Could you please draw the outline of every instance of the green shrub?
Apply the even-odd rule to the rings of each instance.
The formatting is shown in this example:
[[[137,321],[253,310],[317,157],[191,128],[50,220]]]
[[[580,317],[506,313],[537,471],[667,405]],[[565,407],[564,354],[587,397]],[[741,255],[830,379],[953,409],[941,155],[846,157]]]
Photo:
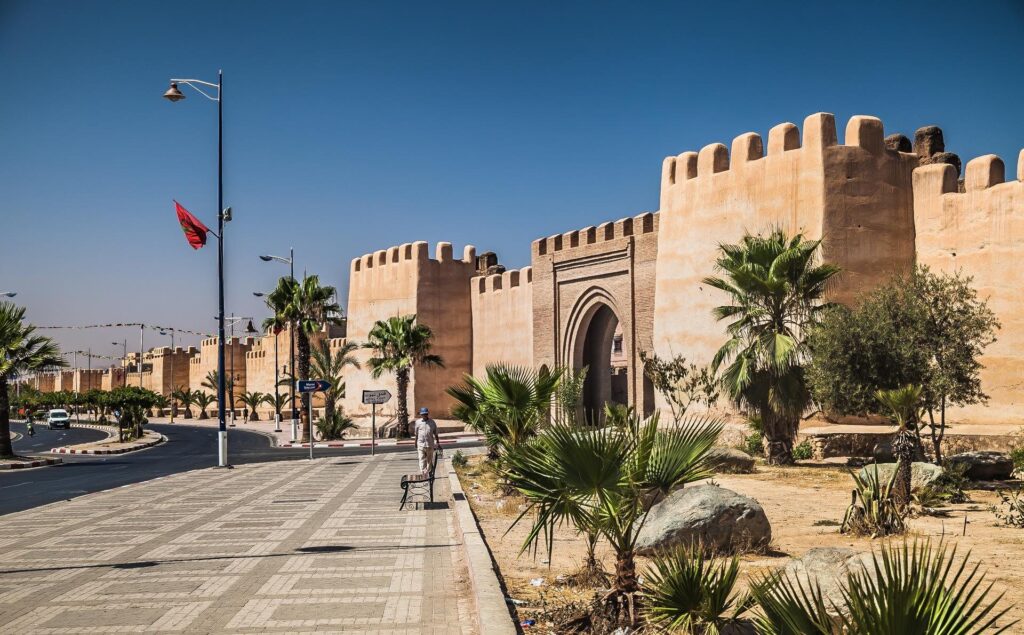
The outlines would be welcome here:
[[[1015,472],[1024,472],[1024,444],[1020,445],[1017,445],[1011,448],[1009,455],[1013,463]]]
[[[321,440],[339,440],[344,439],[348,431],[358,427],[352,419],[345,415],[343,411],[336,410],[327,418],[320,418],[314,423]]]
[[[877,467],[872,471],[868,471],[863,479],[857,473],[851,473],[856,487],[852,493],[852,501],[846,512],[840,532],[856,535],[866,535],[873,538],[903,533],[906,528],[903,516],[892,495],[893,484],[896,476],[896,471],[887,483],[880,483]]]
[[[809,440],[805,440],[794,447],[792,452],[794,460],[806,460],[813,457],[813,449]]]
[[[468,460],[465,454],[460,450],[456,450],[456,451],[451,458],[451,462],[454,467],[459,468],[463,468],[468,465]]]
[[[763,456],[764,452],[763,447],[763,435],[759,432],[754,432],[744,437],[742,449],[753,457]]]
[[[1019,486],[1008,490],[996,490],[996,494],[1000,499],[1000,506],[992,506],[991,510],[999,521],[1007,526],[1024,528],[1024,490]]]

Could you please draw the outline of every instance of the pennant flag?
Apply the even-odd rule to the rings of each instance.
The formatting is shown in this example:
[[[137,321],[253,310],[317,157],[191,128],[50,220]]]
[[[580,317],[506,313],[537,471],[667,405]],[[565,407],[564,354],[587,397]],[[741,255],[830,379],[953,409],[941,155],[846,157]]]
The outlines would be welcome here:
[[[197,218],[175,200],[176,212],[181,227],[190,245],[195,249],[199,249],[206,245],[208,228]]]

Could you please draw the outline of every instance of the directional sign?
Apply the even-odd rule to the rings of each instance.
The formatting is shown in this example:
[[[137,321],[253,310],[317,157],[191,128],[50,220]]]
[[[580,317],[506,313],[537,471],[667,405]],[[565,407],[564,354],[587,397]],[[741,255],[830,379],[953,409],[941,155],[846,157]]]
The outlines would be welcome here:
[[[364,390],[362,393],[362,404],[383,404],[389,401],[393,395],[387,390]]]
[[[313,392],[323,392],[331,388],[331,384],[324,380],[298,380],[296,383],[298,392],[302,393]]]

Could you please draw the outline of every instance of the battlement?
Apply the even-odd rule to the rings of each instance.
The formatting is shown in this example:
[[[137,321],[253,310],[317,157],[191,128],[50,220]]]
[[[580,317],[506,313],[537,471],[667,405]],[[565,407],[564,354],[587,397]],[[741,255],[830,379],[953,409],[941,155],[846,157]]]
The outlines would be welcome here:
[[[767,154],[760,135],[751,131],[734,137],[729,150],[723,143],[713,143],[705,146],[698,152],[689,151],[665,158],[662,167],[662,197],[664,210],[665,194],[675,186],[691,186],[691,181],[709,178],[724,172],[749,169],[752,164],[785,156],[804,155],[819,162],[826,149],[836,146],[861,149],[875,155],[896,151],[886,149],[884,137],[884,128],[880,119],[870,116],[858,115],[851,118],[846,127],[844,144],[839,146],[834,115],[827,113],[816,113],[804,118],[802,141],[796,124],[785,122],[772,127],[768,133]]]
[[[633,217],[622,218],[612,222],[605,222],[595,227],[589,226],[585,228],[534,240],[532,244],[532,253],[534,257],[613,240],[630,236],[654,233],[658,231],[659,219],[659,214],[655,212],[646,212]]]
[[[955,166],[947,164],[936,164],[921,166],[914,171],[913,182],[915,197],[931,197],[949,194],[965,195],[994,188],[1007,190],[1024,181],[1024,148],[1018,155],[1016,181],[1006,182],[1005,163],[999,156],[992,154],[980,156],[968,162],[965,169],[964,192],[960,192]],[[1005,185],[1009,187],[998,188]]]
[[[475,291],[480,294],[500,291],[504,289],[511,289],[532,284],[532,267],[528,266],[518,270],[510,270],[499,274],[495,274],[479,276],[474,277],[471,283]]]
[[[435,256],[432,260],[429,256],[429,244],[423,240],[383,249],[353,259],[351,263],[351,273],[355,273],[396,264],[437,262],[442,263],[458,262],[475,264],[476,254],[475,247],[468,245],[464,247],[462,260],[454,261],[452,244],[448,242],[438,242],[435,247]]]

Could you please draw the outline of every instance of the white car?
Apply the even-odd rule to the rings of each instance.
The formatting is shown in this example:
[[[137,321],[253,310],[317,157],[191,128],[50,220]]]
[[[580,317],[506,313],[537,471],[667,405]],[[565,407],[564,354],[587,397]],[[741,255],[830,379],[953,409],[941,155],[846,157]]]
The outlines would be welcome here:
[[[70,429],[70,417],[67,411],[63,409],[52,409],[48,411],[47,418],[47,425],[48,429],[61,428]]]

